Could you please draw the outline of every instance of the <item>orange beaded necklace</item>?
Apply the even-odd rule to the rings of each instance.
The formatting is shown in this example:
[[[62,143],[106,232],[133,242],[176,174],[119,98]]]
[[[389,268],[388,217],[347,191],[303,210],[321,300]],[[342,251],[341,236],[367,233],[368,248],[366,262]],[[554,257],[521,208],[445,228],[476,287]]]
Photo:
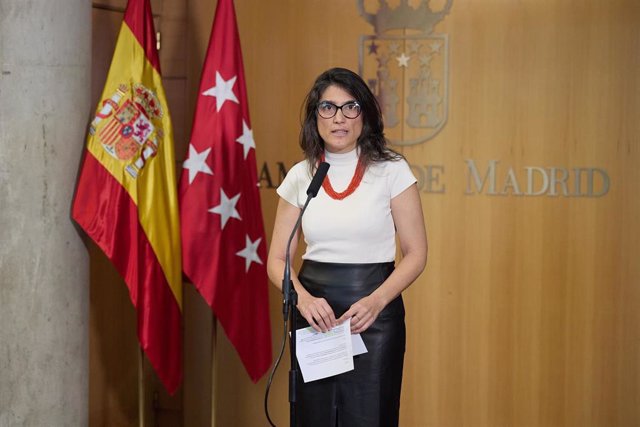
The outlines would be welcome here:
[[[354,174],[348,186],[344,191],[340,192],[335,191],[332,186],[328,174],[324,180],[322,186],[326,193],[333,199],[338,200],[342,200],[350,195],[355,192],[362,180],[364,175],[365,169],[364,163],[361,158],[359,158]],[[323,152],[320,157],[320,162],[322,162],[326,159]]]

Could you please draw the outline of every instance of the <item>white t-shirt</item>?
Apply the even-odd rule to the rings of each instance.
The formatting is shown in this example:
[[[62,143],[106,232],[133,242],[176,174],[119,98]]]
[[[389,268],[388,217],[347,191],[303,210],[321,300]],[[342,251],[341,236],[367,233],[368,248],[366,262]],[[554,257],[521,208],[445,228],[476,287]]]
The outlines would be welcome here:
[[[386,161],[372,164],[367,169],[361,183],[354,193],[341,200],[335,200],[329,197],[322,187],[315,198],[311,200],[303,217],[302,228],[307,248],[302,258],[321,262],[344,263],[377,263],[394,261],[396,252],[395,235],[395,227],[391,212],[391,200],[417,181],[404,159],[396,161]],[[312,177],[309,172],[308,162],[305,160],[294,165],[278,188],[277,192],[284,200],[302,209],[307,198],[306,192]],[[340,192],[345,190],[353,177],[358,160],[357,149],[348,153],[340,154],[325,153],[325,161],[330,164],[328,176],[335,191]]]

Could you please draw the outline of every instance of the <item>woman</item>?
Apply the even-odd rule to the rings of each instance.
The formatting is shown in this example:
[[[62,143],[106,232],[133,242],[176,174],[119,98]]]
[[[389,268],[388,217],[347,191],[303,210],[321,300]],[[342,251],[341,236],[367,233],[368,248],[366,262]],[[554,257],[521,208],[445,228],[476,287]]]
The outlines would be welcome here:
[[[298,296],[299,327],[308,325],[323,332],[351,318],[351,333],[361,333],[368,352],[354,358],[354,371],[308,383],[298,382],[297,411],[298,425],[306,427],[354,427],[397,426],[405,342],[404,306],[400,295],[425,268],[427,253],[427,243],[421,204],[415,178],[404,158],[387,147],[379,105],[364,81],[356,74],[346,69],[334,68],[320,74],[306,99],[306,114],[299,139],[306,159],[292,167],[277,191],[280,196],[268,260],[268,269],[270,280],[280,288],[282,282],[287,241],[306,198],[306,190],[320,160],[332,165],[318,195],[309,205],[302,220],[302,230],[307,245],[299,275],[292,271],[291,278]],[[394,269],[396,233],[399,240],[403,258]],[[293,239],[290,256],[295,255],[297,239]]]

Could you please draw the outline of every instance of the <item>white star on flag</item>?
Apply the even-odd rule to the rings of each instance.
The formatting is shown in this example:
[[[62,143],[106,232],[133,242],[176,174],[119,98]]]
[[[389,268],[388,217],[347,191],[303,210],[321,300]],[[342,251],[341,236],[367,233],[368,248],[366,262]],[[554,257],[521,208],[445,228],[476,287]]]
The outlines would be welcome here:
[[[253,138],[253,134],[252,130],[248,127],[246,123],[243,118],[243,133],[240,137],[236,139],[236,143],[237,142],[243,145],[244,153],[244,159],[246,160],[248,154],[251,148],[255,148],[255,143]]]
[[[216,71],[216,85],[202,93],[203,96],[212,96],[216,97],[216,108],[219,113],[225,101],[229,100],[239,104],[239,102],[234,93],[233,89],[237,76],[233,76],[230,80],[226,81],[224,80],[218,71]]]
[[[255,262],[259,264],[263,264],[260,258],[257,253],[257,249],[262,239],[263,238],[259,238],[253,243],[247,234],[245,238],[246,242],[246,247],[242,250],[235,254],[239,256],[245,258],[245,271],[248,272],[250,267],[251,262]]]
[[[222,188],[220,189],[221,198],[220,205],[207,210],[212,213],[216,213],[221,215],[221,229],[225,229],[224,228],[229,218],[241,219],[241,218],[235,206],[239,199],[241,193],[239,193],[235,196],[233,198],[229,199]]]
[[[199,172],[202,172],[208,174],[213,175],[212,171],[206,163],[206,159],[211,151],[211,147],[199,153],[198,153],[193,144],[190,144],[189,149],[189,157],[183,163],[183,168],[189,170],[189,184],[191,184]]]
[[[408,62],[410,59],[410,57],[405,55],[404,51],[399,57],[395,57],[398,62],[398,66],[401,67],[408,67]]]

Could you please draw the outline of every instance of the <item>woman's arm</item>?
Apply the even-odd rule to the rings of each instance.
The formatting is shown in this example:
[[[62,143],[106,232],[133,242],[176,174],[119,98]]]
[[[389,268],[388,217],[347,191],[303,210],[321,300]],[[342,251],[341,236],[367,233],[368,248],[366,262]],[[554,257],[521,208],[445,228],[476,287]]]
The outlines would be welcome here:
[[[282,290],[282,282],[284,273],[286,248],[288,240],[300,213],[300,209],[281,198],[278,205],[267,263],[267,269],[270,280],[278,289]],[[324,298],[314,298],[301,284],[296,273],[291,269],[291,279],[298,296],[298,302],[297,307],[302,315],[316,331],[326,332],[337,324],[333,311]],[[295,254],[299,235],[299,229],[291,242],[290,251],[291,260]]]
[[[355,303],[339,318],[338,323],[352,317],[351,328],[352,333],[360,333],[365,331],[377,318],[380,312],[418,277],[425,267],[427,258],[427,240],[422,207],[417,185],[413,185],[391,200],[391,209],[403,256],[393,272],[384,283],[368,296],[363,298]]]

